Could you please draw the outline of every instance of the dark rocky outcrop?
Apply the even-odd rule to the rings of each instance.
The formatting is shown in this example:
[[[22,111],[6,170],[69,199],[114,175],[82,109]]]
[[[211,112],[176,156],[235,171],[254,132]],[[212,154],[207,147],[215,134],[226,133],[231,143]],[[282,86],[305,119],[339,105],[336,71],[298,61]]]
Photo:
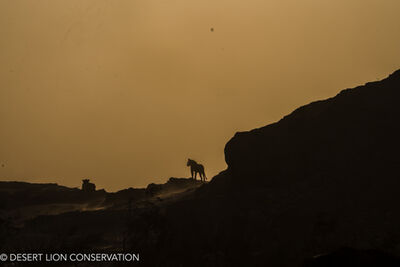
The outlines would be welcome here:
[[[36,184],[20,182],[0,182],[0,248],[3,252],[26,251],[50,252],[55,251],[85,251],[89,252],[98,251],[124,251],[128,237],[149,250],[155,245],[160,243],[160,237],[167,233],[163,218],[160,214],[158,205],[172,202],[184,195],[192,193],[195,189],[204,184],[189,178],[170,178],[166,183],[157,185],[161,188],[154,196],[147,196],[145,188],[130,188],[111,193],[101,190],[88,193],[76,188],[70,188],[53,184]],[[128,226],[137,229],[133,235],[129,235]],[[65,266],[76,266],[67,262]],[[100,266],[113,266],[107,263]]]
[[[381,172],[398,166],[400,162],[398,155],[399,143],[399,121],[400,71],[397,71],[383,81],[370,83],[353,89],[344,90],[334,97],[326,100],[315,102],[299,108],[278,122],[252,131],[237,133],[228,143],[225,148],[225,158],[232,175],[239,179],[244,175],[247,180],[251,177],[260,182],[264,180],[273,181],[278,175],[280,181],[284,176],[289,180],[291,176],[298,180],[317,174],[324,175],[344,174],[359,175],[361,171],[366,174]]]
[[[66,210],[82,210],[82,205],[96,207],[102,207],[106,208],[110,207],[122,209],[138,201],[144,201],[153,196],[162,195],[193,189],[203,184],[199,181],[188,178],[175,178],[171,177],[165,184],[150,184],[146,188],[131,188],[125,189],[115,192],[107,192],[103,189],[99,190],[92,189],[86,190],[61,186],[55,183],[38,183],[16,182],[8,182],[0,181],[0,217],[3,212],[12,211],[21,209],[21,212],[30,207],[39,207],[42,211],[46,205],[53,209],[55,205],[63,205],[68,204],[76,206]],[[148,195],[151,190],[154,195]]]
[[[300,108],[276,123],[247,132],[238,133],[226,144],[225,153],[228,169],[213,178],[209,184],[198,189],[195,194],[169,206],[164,213],[170,232],[163,248],[156,252],[160,260],[168,260],[169,264],[197,265],[226,266],[246,265],[259,266],[301,266],[305,259],[320,254],[331,253],[343,247],[365,250],[377,250],[400,257],[400,215],[398,211],[400,180],[399,170],[400,162],[400,112],[398,101],[400,97],[400,71],[396,71],[386,79],[343,91],[333,98],[315,102]],[[184,257],[175,251],[185,251]],[[151,264],[162,264],[156,261]]]
[[[5,200],[0,208],[7,209],[15,209],[21,207],[33,205],[39,205],[51,203],[75,203],[85,201],[87,197],[77,188],[70,188],[53,183],[37,183],[15,182],[0,182],[0,198]]]

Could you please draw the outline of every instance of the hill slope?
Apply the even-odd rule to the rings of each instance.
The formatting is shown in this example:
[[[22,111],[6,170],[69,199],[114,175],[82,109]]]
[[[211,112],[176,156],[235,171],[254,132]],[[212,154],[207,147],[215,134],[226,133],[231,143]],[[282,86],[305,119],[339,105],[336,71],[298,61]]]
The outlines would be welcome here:
[[[400,71],[397,71],[383,81],[370,83],[353,89],[344,90],[334,97],[329,99],[312,103],[298,109],[278,122],[264,127],[247,132],[237,133],[228,143],[225,148],[225,158],[231,172],[234,176],[240,176],[243,170],[246,177],[253,173],[257,175],[264,173],[272,180],[274,175],[287,176],[305,177],[312,173],[334,172],[363,171],[380,168],[389,168],[400,163],[397,153],[399,146],[398,134],[400,129],[399,121]]]
[[[349,247],[362,250],[375,249],[400,256],[400,215],[397,211],[400,200],[399,150],[400,146],[400,112],[398,101],[400,97],[400,70],[383,80],[340,92],[337,96],[301,107],[278,122],[252,131],[238,133],[226,144],[225,153],[228,169],[215,177],[209,184],[198,189],[195,195],[168,207],[165,217],[169,226],[167,237],[158,241],[159,250],[149,250],[149,254],[160,255],[158,265],[167,259],[171,266],[175,264],[224,265],[298,266],[311,256],[332,252],[343,247]],[[184,255],[178,251],[185,251]]]
[[[321,254],[331,254],[316,261],[309,261],[306,266],[332,266],[327,263],[336,262],[335,266],[356,266],[350,261],[357,261],[360,266],[377,266],[400,266],[400,215],[398,211],[400,180],[399,170],[400,160],[398,153],[400,149],[400,111],[398,103],[400,96],[400,70],[383,80],[340,92],[337,96],[301,107],[278,122],[252,131],[237,133],[225,146],[225,156],[229,168],[215,176],[210,183],[202,185],[191,180],[181,179],[172,179],[164,185],[151,185],[146,189],[129,189],[110,194],[104,192],[101,204],[107,204],[107,209],[80,212],[76,211],[52,216],[40,216],[27,222],[25,228],[15,229],[0,219],[0,236],[3,240],[1,248],[27,250],[43,243],[41,250],[57,249],[62,250],[80,249],[92,252],[95,248],[107,251],[128,251],[140,253],[141,266],[303,266],[305,260]],[[56,187],[70,196],[83,193],[76,190]],[[33,198],[39,202],[45,201],[35,193]],[[45,185],[53,193],[54,185]],[[133,197],[136,201],[131,207]]]

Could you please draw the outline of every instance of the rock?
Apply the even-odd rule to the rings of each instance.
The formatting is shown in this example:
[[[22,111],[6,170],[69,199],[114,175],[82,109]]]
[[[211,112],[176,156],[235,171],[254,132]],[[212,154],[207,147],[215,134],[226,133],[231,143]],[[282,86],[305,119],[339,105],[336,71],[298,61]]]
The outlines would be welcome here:
[[[305,259],[320,254],[331,253],[342,247],[350,247],[357,250],[378,250],[399,257],[400,235],[400,215],[397,211],[400,200],[399,158],[400,144],[400,111],[399,107],[400,91],[400,70],[383,80],[340,92],[337,96],[301,107],[278,122],[251,131],[238,133],[226,144],[224,155],[229,168],[213,178],[211,182],[197,190],[194,198],[185,199],[170,206],[165,214],[173,233],[167,251],[158,251],[160,258],[168,256],[170,266],[195,262],[201,265],[199,255],[207,255],[206,259],[213,259],[225,266],[234,265],[293,266],[300,266]],[[185,251],[185,259],[174,257],[172,251]],[[218,257],[217,251],[222,252]]]

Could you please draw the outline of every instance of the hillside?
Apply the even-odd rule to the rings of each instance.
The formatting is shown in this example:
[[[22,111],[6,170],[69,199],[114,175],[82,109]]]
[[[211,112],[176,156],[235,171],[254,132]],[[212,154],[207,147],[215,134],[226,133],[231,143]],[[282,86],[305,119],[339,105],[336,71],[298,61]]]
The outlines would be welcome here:
[[[165,184],[151,184],[146,188],[129,188],[114,193],[110,193],[103,190],[98,190],[94,192],[85,192],[77,188],[70,188],[54,184],[39,184],[19,182],[0,182],[0,250],[11,253],[15,251],[35,251],[39,252],[80,250],[85,251],[122,251],[124,246],[124,238],[129,222],[138,216],[142,219],[141,214],[151,211],[160,206],[177,201],[181,197],[191,193],[203,183],[189,178],[171,178]],[[70,266],[67,262],[64,266]]]
[[[400,70],[381,81],[370,83],[356,88],[343,90],[335,97],[303,106],[276,123],[247,132],[237,133],[225,146],[225,157],[229,168],[215,177],[209,184],[197,190],[195,196],[170,206],[165,217],[170,228],[167,240],[160,241],[160,250],[150,250],[149,254],[160,255],[159,259],[167,259],[171,266],[178,264],[191,265],[194,261],[200,266],[262,265],[267,266],[301,266],[307,258],[336,251],[345,247],[362,251],[375,250],[400,257],[400,215],[397,211],[400,200],[400,177],[398,173],[400,141],[400,111],[398,104],[400,93]],[[184,256],[174,252],[186,250]]]
[[[248,178],[251,174],[268,176],[270,181],[275,176],[295,177],[296,180],[318,173],[340,174],[352,171],[370,173],[370,171],[382,171],[393,168],[400,163],[397,154],[399,142],[397,137],[400,129],[399,120],[398,98],[400,94],[400,71],[397,71],[382,81],[374,82],[352,89],[343,90],[335,97],[301,107],[278,122],[252,131],[237,133],[228,143],[225,148],[225,158],[232,176],[240,176],[243,171]]]
[[[0,227],[1,249],[81,250],[86,251],[128,251],[139,252],[142,266],[380,266],[400,266],[400,215],[398,211],[400,180],[399,170],[400,162],[400,111],[398,103],[400,96],[400,69],[384,80],[341,91],[337,96],[303,106],[279,121],[261,128],[235,134],[225,147],[225,157],[228,167],[206,184],[187,179],[172,178],[164,185],[151,184],[145,189],[127,189],[115,193],[97,192],[91,196],[83,195],[79,190],[45,185],[53,199],[54,188],[80,203],[89,203],[90,199],[98,201],[92,210],[75,210],[54,215],[38,216],[25,221],[23,226],[10,225],[8,221],[1,221]],[[35,193],[29,199],[40,204],[44,200]],[[11,194],[0,191],[0,196],[11,202]],[[14,201],[26,201],[19,190]]]

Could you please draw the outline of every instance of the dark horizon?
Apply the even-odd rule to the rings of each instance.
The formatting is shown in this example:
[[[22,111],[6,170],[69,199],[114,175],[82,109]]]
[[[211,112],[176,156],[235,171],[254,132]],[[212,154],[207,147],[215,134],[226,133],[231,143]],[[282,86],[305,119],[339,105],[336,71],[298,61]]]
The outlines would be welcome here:
[[[97,180],[94,178],[88,177],[84,177],[78,181],[76,185],[69,185],[60,183],[56,181],[52,181],[50,177],[49,180],[45,182],[37,181],[27,181],[19,179],[13,180],[8,180],[4,179],[0,180],[0,182],[7,182],[9,183],[16,182],[40,184],[56,184],[60,186],[65,187],[81,189],[82,187],[82,179],[88,179],[95,184],[97,184]],[[137,186],[127,185],[126,187],[113,190],[109,190],[106,188],[101,187],[97,187],[96,190],[104,190],[109,193],[113,193],[130,188],[139,189],[146,189],[149,185],[153,183],[157,183],[162,184],[167,182],[170,177],[174,179],[179,176],[171,176],[169,177],[164,177],[160,179],[149,180],[149,182],[142,186]],[[323,101],[331,98],[325,99],[319,99],[306,104],[300,106],[293,110],[276,121],[271,123],[272,124],[263,125],[264,128],[279,121],[285,117],[291,114],[304,106],[310,105],[314,102]],[[185,164],[186,175],[184,175],[181,177],[190,178],[190,169]],[[389,76],[400,73],[400,69],[398,69],[390,74],[380,81],[386,80]],[[353,88],[347,88],[342,90],[338,92],[335,96],[337,96],[341,91],[349,89],[354,89],[363,85],[360,85]],[[208,181],[212,180],[214,176],[208,176]],[[250,131],[251,129],[242,131],[245,132]],[[221,169],[218,173],[223,171],[226,169]],[[370,83],[369,81],[365,83]],[[200,180],[200,176],[198,179]],[[6,166],[1,166],[4,167]],[[181,179],[183,178],[178,178]]]

